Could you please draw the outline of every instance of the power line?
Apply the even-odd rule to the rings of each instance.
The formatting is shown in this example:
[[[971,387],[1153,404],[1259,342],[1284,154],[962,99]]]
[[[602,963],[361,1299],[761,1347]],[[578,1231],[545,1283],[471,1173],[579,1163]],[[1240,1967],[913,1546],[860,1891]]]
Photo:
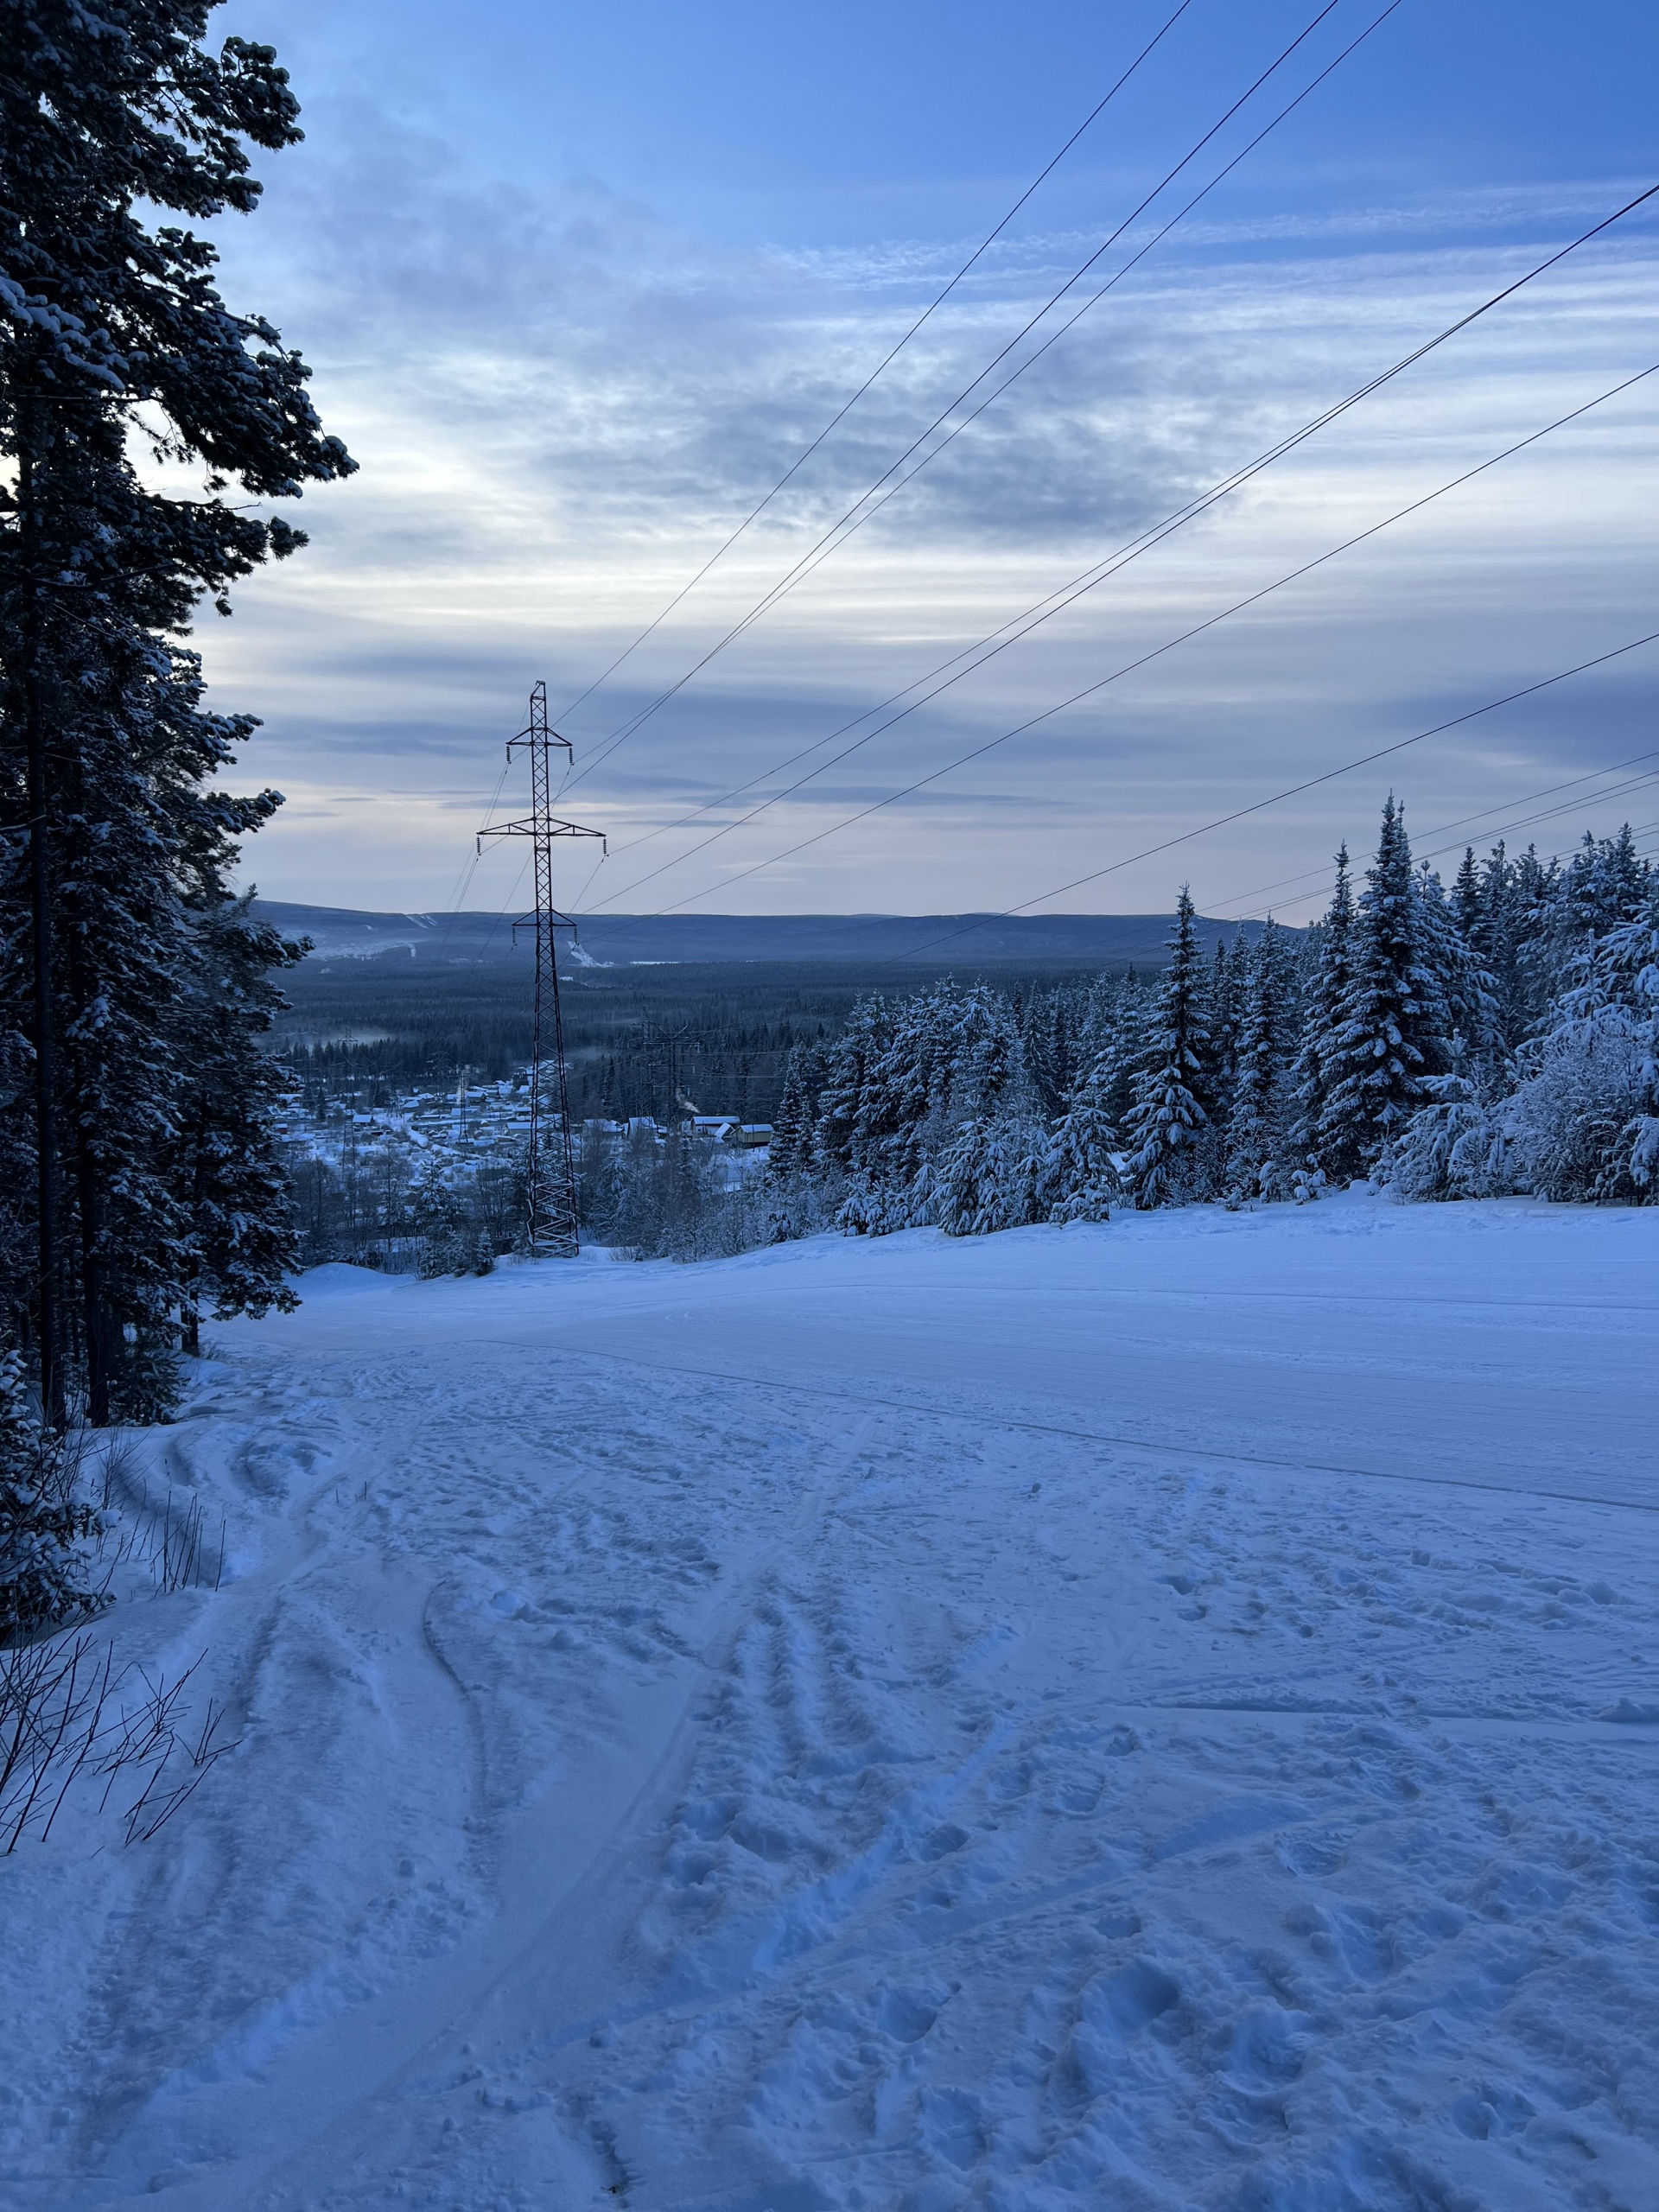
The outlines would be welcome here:
[[[760,861],[730,874],[720,882],[657,911],[668,913],[785,860],[926,787],[1078,704],[1184,644],[1209,631],[1431,504],[1659,371],[1656,363],[1511,446],[1263,587],[1129,661],[1100,679],[995,737],[989,739],[907,785]],[[612,896],[622,897],[637,883]]]
[[[596,679],[566,706],[561,718],[565,718],[602,686],[685,599],[781,493],[957,289],[1042,185],[1148,58],[1192,3],[1181,0],[1173,12],[950,279],[778,480],[682,588]]]
[[[454,923],[479,865],[480,849],[475,838],[474,853],[464,864],[445,914],[444,929],[435,951],[435,957],[440,957],[449,942]],[[505,765],[494,790],[482,811],[486,821],[493,814],[503,791],[509,770]]]
[[[1657,747],[1623,761],[1530,794],[1522,795],[1422,833],[1426,838],[1434,838],[1517,807],[1524,807],[1567,790],[1573,790],[1659,755]],[[1481,840],[1506,840],[1514,832],[1585,805],[1600,806],[1611,799],[1628,795],[1659,777],[1659,770],[1650,770],[1602,791],[1565,802],[1540,814],[1507,822],[1479,833]],[[1296,893],[1288,904],[1300,904],[1304,898],[1321,895],[1325,870],[1311,869],[1230,897],[1220,903],[1230,910],[1239,908],[1244,901],[1265,897],[1269,893],[1311,884],[1313,888]],[[1433,858],[1474,841],[1465,835],[1444,846],[1418,852],[1420,858]],[[1244,913],[1229,912],[1221,918],[1255,918],[1254,910]]]
[[[1062,613],[1144,553],[1150,550],[1187,524],[1201,516],[1274,463],[1306,442],[1334,420],[1385,385],[1501,302],[1584,241],[1583,238],[1560,251],[1516,283],[1509,287],[1419,347],[1388,370],[1375,378],[1272,448],[1267,453],[1237,470],[1206,493],[1197,497],[1171,516],[1150,528],[1065,585],[1058,588],[1020,616],[1015,616],[973,645],[963,649],[937,668],[876,707],[864,711],[829,735],[801,751],[777,767],[767,771],[735,791],[713,801],[677,822],[632,842],[623,851],[648,842],[676,827],[682,827],[698,816],[725,804],[745,790],[818,751],[875,714],[882,713],[886,708],[939,676],[976,652],[982,656],[969,667],[962,668],[937,684],[860,739],[789,786],[772,794],[736,821],[726,824],[699,842],[613,894],[603,903],[609,904],[612,899],[624,896],[671,868],[677,867],[752,821],[859,750],[962,680],[978,671],[1013,644],[1018,643],[1057,614]],[[1649,367],[1568,416],[1550,425],[1521,444],[1531,443],[1594,406],[1599,405],[1655,372]],[[1481,467],[1491,467],[1521,448],[1516,445]],[[1462,477],[1430,497],[1437,497],[1467,479]],[[1587,238],[1607,226],[1605,222],[1584,236]],[[1617,215],[1607,219],[1608,223],[1618,219]],[[588,886],[583,885],[583,896]]]
[[[933,677],[955,666],[957,662],[995,644],[997,639],[1002,638],[1005,632],[1017,632],[1018,635],[1007,638],[1006,643],[1018,642],[1018,638],[1028,633],[1027,630],[1019,628],[1021,624],[1027,624],[1032,627],[1037,626],[1039,621],[1048,619],[1049,614],[1063,611],[1071,603],[1072,596],[1078,594],[1081,589],[1091,588],[1090,578],[1095,582],[1103,581],[1105,562],[1095,564],[1066,584],[1058,587],[1025,611],[1022,614],[1010,618],[990,632],[969,645],[963,648],[923,676],[871,708],[865,710],[825,736],[798,752],[755,777],[750,779],[745,783],[714,799],[706,802],[674,821],[661,825],[616,848],[616,853],[626,852],[645,843],[654,842],[658,837],[671,833],[675,829],[685,826],[719,807],[729,803],[733,799],[741,797],[772,775],[783,772],[800,760],[808,758],[814,752],[822,750],[824,746],[834,742],[836,739],[858,727],[860,723],[869,719],[873,715],[883,712],[887,707],[893,705],[925,683],[931,681]],[[1327,410],[1289,439],[1284,441],[1253,462],[1234,473],[1198,499],[1187,503],[1172,515],[1165,518],[1163,523],[1153,526],[1136,538],[1128,542],[1126,545],[1119,548],[1115,553],[1106,557],[1106,562],[1116,563],[1121,562],[1136,550],[1143,549],[1143,542],[1154,542],[1158,535],[1185,520],[1191,519],[1204,511],[1205,507],[1238,487],[1253,475],[1289,450],[1295,444],[1313,435],[1345,408],[1355,404],[1390,376],[1399,373],[1404,367],[1410,365],[1412,361],[1421,357],[1422,353],[1432,349],[1432,346],[1441,342],[1463,326],[1460,322],[1441,334],[1427,346],[1422,348],[1380,378],[1376,379],[1332,410]],[[1164,236],[1167,234],[1168,230],[1197,204],[1196,200],[1188,203],[1176,218],[1172,219],[1136,257],[1139,260]],[[1321,78],[1316,79],[1298,96],[1293,105],[1300,103],[1336,65],[1354,49],[1351,44],[1321,73]],[[952,438],[969,425],[991,402],[988,400],[970,416],[950,434]],[[1260,138],[1267,134],[1265,130],[1228,164],[1228,169],[1235,167],[1255,145],[1260,143]],[[600,753],[591,765],[595,767],[602,764],[609,751],[616,749],[613,746]],[[1215,184],[1228,172],[1224,170],[1205,188],[1205,194],[1213,188]],[[1285,110],[1268,129],[1274,128],[1289,110]],[[1375,22],[1361,37],[1370,35],[1370,30],[1377,28]],[[1069,321],[1056,336],[1064,335],[1064,329],[1072,327]],[[937,452],[944,450],[943,443],[929,459],[937,457]],[[1102,295],[1097,293],[1089,305],[1094,304]],[[774,804],[776,798],[789,795],[785,792],[774,795]],[[893,487],[894,491],[904,487],[900,486]],[[974,672],[971,671],[963,671],[963,674]],[[1007,389],[1006,383],[999,391]],[[935,696],[938,693],[931,693],[928,696]],[[738,827],[741,824],[733,824],[729,827]],[[1357,40],[1352,43],[1356,45],[1361,41]],[[906,477],[905,482],[910,481],[911,478]],[[1119,271],[1120,276],[1127,271]],[[1380,17],[1376,20],[1379,22],[1383,19]],[[1391,8],[1384,13],[1393,12]],[[1395,0],[1395,4],[1398,4],[1400,0]],[[1497,302],[1487,302],[1489,306]],[[912,472],[912,476],[918,472]],[[1097,569],[1103,573],[1096,574]],[[1115,276],[1113,283],[1118,281]],[[1053,342],[1052,338],[1047,343]],[[916,702],[921,704],[925,701]],[[987,658],[994,657],[988,654]]]
[[[1628,785],[1616,788],[1615,793],[1592,795],[1589,799],[1560,804],[1538,814],[1504,823],[1488,834],[1497,842],[1507,842],[1511,836],[1573,812],[1587,804],[1599,805],[1605,798],[1624,794],[1653,782],[1659,772],[1634,779]],[[1414,843],[1414,856],[1420,863],[1439,859],[1469,847],[1471,841],[1463,836],[1440,845]],[[1309,875],[1318,874],[1319,880],[1312,887],[1293,893],[1285,904],[1293,907],[1323,897],[1324,871],[1308,871]],[[1255,909],[1243,912],[1233,912],[1219,918],[1237,920],[1260,918]],[[1236,909],[1241,902],[1236,897],[1223,902],[1230,909]],[[1440,830],[1425,833],[1427,837],[1438,836]]]
[[[798,790],[967,677],[977,671],[1010,645],[1020,641],[1136,559],[1205,512],[1389,383],[1573,252],[1659,192],[1656,185],[1548,257],[1536,266],[1366,383],[1225,479],[1083,573],[972,645],[963,650],[886,701],[856,716],[835,731],[743,785],[675,822],[632,842],[624,851],[686,824],[791,766],[832,742],[862,722],[956,666],[957,663],[978,653],[981,658],[938,683],[910,704],[791,785],[774,793],[746,814],[618,893],[611,897],[620,897],[708,848]],[[1588,405],[1598,405],[1626,387],[1622,385]],[[1629,380],[1632,383],[1652,372],[1650,369]]]
[[[774,586],[679,678],[613,732],[582,773],[591,773],[631,736],[830,554],[869,516],[860,512],[881,491],[881,487],[1060,302],[1073,287],[1338,6],[1341,0],[1328,0],[1316,16],[1036,314]],[[1174,218],[975,410],[976,416],[1005,391],[1141,259],[1350,53],[1403,2],[1391,0],[1379,16]],[[918,471],[913,472],[892,491],[901,489]]]
[[[972,932],[988,920],[1009,920],[1042,904],[1256,813],[1574,677],[1659,640],[1659,631],[1655,631],[1372,752],[1091,872],[1041,893],[995,915],[978,918],[962,927],[906,951],[906,959]]]

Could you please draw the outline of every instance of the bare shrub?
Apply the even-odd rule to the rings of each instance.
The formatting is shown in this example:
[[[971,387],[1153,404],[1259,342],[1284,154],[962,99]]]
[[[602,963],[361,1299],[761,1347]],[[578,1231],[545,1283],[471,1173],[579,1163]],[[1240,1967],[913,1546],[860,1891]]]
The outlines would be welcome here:
[[[235,1741],[219,1741],[226,1709],[210,1699],[203,1724],[193,1737],[185,1731],[181,1707],[200,1659],[172,1681],[151,1678],[136,1664],[118,1665],[111,1649],[84,1632],[0,1652],[0,1855],[10,1855],[31,1832],[45,1840],[79,1784],[90,1813],[115,1812],[128,1844],[149,1840],[181,1808],[219,1758],[237,1748]]]

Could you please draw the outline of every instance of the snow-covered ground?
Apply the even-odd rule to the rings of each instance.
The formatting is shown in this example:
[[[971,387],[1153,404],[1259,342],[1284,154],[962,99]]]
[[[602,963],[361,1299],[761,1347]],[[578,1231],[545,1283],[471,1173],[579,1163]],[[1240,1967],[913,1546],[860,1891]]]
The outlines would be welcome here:
[[[320,1270],[297,1317],[219,1328],[189,1417],[147,1440],[153,1475],[229,1519],[225,1586],[130,1604],[109,1624],[123,1651],[173,1669],[202,1649],[243,1745],[148,1845],[86,1822],[0,1861],[6,1940],[0,2202],[18,2212],[143,2203],[183,2212],[428,2205],[460,2212],[817,2212],[817,2208],[1239,2208],[1237,2212],[1659,2206],[1659,1215],[1495,1204],[1409,1210],[1360,1192],[1300,1211],[1174,1213],[976,1240],[814,1241],[695,1268],[552,1262],[450,1284]]]

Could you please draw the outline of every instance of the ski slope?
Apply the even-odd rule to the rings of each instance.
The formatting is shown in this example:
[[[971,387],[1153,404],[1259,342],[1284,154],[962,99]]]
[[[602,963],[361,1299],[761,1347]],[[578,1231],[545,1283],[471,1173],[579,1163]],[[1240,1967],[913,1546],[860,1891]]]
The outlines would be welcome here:
[[[1300,1211],[1178,1212],[979,1239],[815,1240],[698,1268],[550,1262],[439,1285],[320,1269],[297,1316],[218,1328],[186,1419],[143,1440],[152,1484],[198,1496],[229,1529],[224,1586],[129,1604],[107,1626],[123,1649],[172,1669],[200,1652],[243,1744],[153,1842],[125,1850],[92,1822],[0,1861],[7,1941],[0,2202],[10,2208],[642,2212],[1237,2208],[1237,2212],[1548,2212],[1659,2206],[1659,1214],[1495,1203],[1408,1210],[1362,1191]]]

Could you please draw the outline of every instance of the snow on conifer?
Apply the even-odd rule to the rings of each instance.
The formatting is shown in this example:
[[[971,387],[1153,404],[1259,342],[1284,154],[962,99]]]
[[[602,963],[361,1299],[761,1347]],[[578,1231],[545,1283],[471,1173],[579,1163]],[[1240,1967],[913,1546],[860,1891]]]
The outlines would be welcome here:
[[[1402,813],[1390,794],[1384,808],[1378,849],[1359,900],[1351,934],[1349,979],[1325,1059],[1328,1088],[1318,1125],[1319,1147],[1328,1172],[1348,1176],[1369,1172],[1389,1141],[1431,1096],[1427,1079],[1442,1071],[1447,1058],[1445,1000],[1427,957],[1421,903]]]
[[[1354,909],[1348,849],[1344,840],[1335,856],[1336,874],[1331,906],[1313,934],[1311,977],[1304,992],[1300,1039],[1290,1080],[1296,1109],[1289,1138],[1298,1169],[1306,1173],[1344,1179],[1357,1170],[1357,1160],[1337,1156],[1334,1138],[1324,1129],[1325,1109],[1333,1085],[1336,1043],[1351,981],[1353,950]]]
[[[1111,1118],[1108,1104],[1112,1069],[1103,1055],[1075,1091],[1065,1114],[1057,1120],[1045,1153],[1039,1190],[1043,1217],[1055,1222],[1105,1222],[1123,1191],[1116,1161],[1122,1141]]]
[[[1295,962],[1283,931],[1268,918],[1258,939],[1236,958],[1242,975],[1227,1138],[1226,1181],[1230,1190],[1242,1196],[1288,1196],[1294,1166],[1290,1157],[1294,1105],[1290,1081],[1296,1040]]]
[[[1193,906],[1188,888],[1183,885],[1152,1027],[1134,1084],[1134,1103],[1123,1123],[1128,1154],[1123,1181],[1134,1205],[1142,1209],[1210,1194],[1202,1187],[1198,1144],[1209,1129],[1215,1092],[1213,1047],[1205,1020],[1204,977]]]

